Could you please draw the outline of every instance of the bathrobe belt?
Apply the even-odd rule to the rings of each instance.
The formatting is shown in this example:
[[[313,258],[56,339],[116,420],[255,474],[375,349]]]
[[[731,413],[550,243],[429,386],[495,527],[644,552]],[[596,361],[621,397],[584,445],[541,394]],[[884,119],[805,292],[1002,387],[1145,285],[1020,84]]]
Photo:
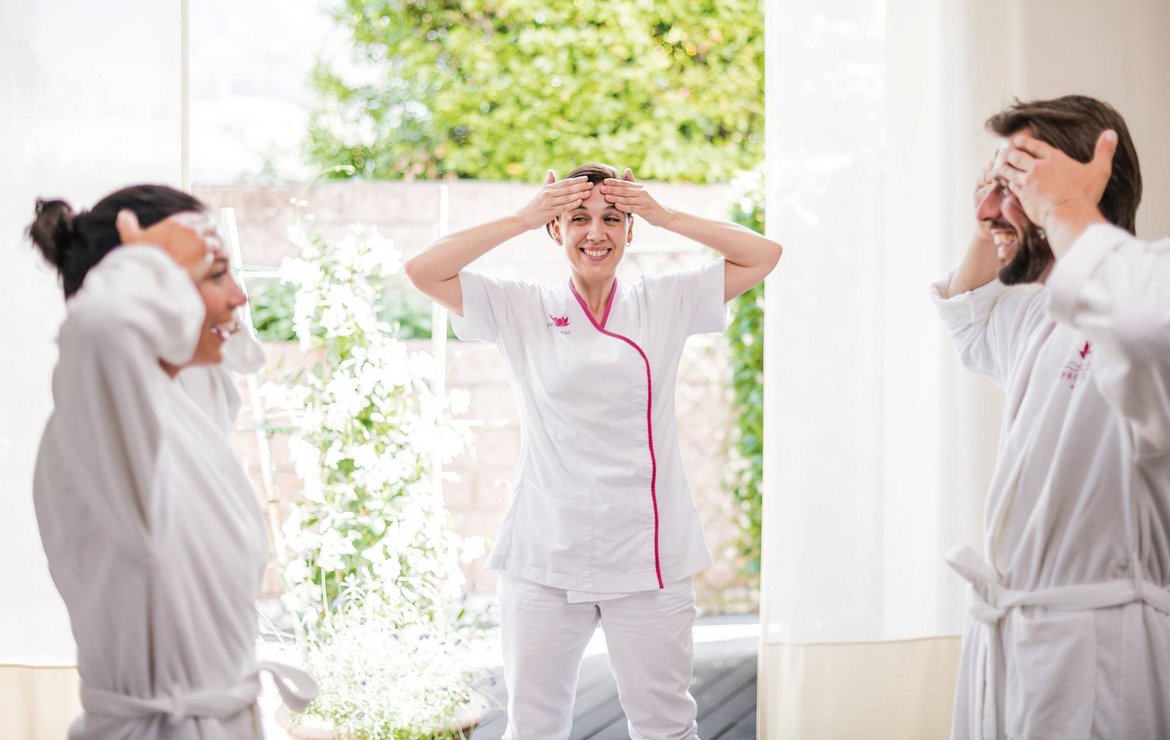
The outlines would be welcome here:
[[[255,703],[260,690],[260,672],[267,672],[272,675],[284,704],[294,711],[304,710],[316,695],[316,684],[305,671],[281,663],[262,661],[257,664],[257,670],[246,676],[233,686],[213,689],[202,689],[152,698],[143,698],[83,685],[81,689],[81,705],[88,715],[125,719],[146,719],[160,715],[166,716],[172,725],[194,718],[228,719],[247,709]]]
[[[997,727],[996,682],[1003,660],[999,634],[1001,621],[1011,609],[1027,606],[1042,607],[1055,610],[1080,611],[1120,606],[1134,602],[1143,601],[1170,615],[1170,591],[1146,578],[1136,554],[1131,558],[1131,577],[1094,583],[1053,587],[1027,591],[1010,589],[1003,586],[998,573],[969,546],[956,544],[948,552],[946,560],[950,567],[969,583],[970,615],[984,626],[985,652],[978,659],[975,680],[983,689],[976,691],[977,705],[973,709],[980,740],[996,740]]]

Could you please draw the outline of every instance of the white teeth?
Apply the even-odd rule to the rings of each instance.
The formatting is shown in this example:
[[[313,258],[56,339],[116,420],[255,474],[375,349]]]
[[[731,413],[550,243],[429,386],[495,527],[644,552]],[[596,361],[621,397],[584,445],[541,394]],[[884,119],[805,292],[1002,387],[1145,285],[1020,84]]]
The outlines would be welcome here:
[[[224,340],[226,340],[228,336],[235,333],[239,328],[238,321],[232,320],[223,324],[216,325],[211,328],[211,333]]]
[[[610,251],[607,249],[593,249],[583,248],[583,252],[587,255],[593,257],[601,257],[607,254]]]
[[[1017,236],[1015,233],[999,232],[993,232],[992,235],[994,244],[998,247],[1008,246],[1015,243]]]

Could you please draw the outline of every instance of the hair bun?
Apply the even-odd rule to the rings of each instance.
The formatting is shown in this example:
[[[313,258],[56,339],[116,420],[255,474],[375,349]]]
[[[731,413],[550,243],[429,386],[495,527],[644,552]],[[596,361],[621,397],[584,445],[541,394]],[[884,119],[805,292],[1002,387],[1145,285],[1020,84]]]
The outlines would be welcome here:
[[[36,218],[27,231],[30,238],[37,246],[47,261],[60,269],[63,258],[73,245],[75,213],[70,205],[62,200],[48,200],[38,199],[36,203]]]

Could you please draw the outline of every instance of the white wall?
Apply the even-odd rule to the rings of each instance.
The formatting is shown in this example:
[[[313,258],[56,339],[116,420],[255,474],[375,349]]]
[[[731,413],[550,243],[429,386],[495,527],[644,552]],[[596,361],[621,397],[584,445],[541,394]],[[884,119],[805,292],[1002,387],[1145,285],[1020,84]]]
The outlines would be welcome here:
[[[49,578],[39,540],[31,500],[32,470],[40,433],[51,408],[50,375],[55,359],[54,335],[63,313],[63,301],[54,277],[22,234],[33,218],[35,197],[63,197],[79,208],[122,186],[145,181],[181,184],[181,4],[177,1],[119,0],[97,3],[80,0],[4,0],[0,5],[0,147],[0,235],[5,267],[0,272],[0,315],[5,317],[0,393],[0,565],[4,587],[0,600],[0,664],[73,665],[74,651],[64,610]]]

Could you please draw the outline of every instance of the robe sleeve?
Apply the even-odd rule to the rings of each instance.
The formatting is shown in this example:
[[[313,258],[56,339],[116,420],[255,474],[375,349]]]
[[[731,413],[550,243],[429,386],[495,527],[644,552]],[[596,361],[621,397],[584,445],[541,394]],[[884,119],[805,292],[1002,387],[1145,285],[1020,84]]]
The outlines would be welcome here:
[[[190,277],[161,249],[141,246],[118,247],[89,272],[82,288],[69,302],[67,315],[59,336],[60,354],[53,380],[57,442],[62,464],[80,472],[78,484],[86,493],[90,511],[128,549],[149,539],[152,521],[153,495],[159,486],[162,431],[166,422],[160,402],[162,383],[171,382],[159,365],[160,359],[180,366],[191,358],[199,337],[206,309]]]
[[[1018,356],[1018,345],[1027,328],[1038,316],[1042,286],[1034,284],[1008,287],[996,280],[967,292],[948,298],[944,297],[954,271],[930,285],[930,297],[959,354],[961,363],[967,370],[988,376],[1000,389],[1005,389],[1014,359]]]
[[[1139,457],[1153,457],[1170,453],[1170,239],[1148,244],[1113,226],[1099,224],[1088,229],[1052,271],[1048,283],[1052,295],[1048,308],[1054,321],[1079,329],[1093,346],[1092,378],[1104,398],[1128,423]]]

